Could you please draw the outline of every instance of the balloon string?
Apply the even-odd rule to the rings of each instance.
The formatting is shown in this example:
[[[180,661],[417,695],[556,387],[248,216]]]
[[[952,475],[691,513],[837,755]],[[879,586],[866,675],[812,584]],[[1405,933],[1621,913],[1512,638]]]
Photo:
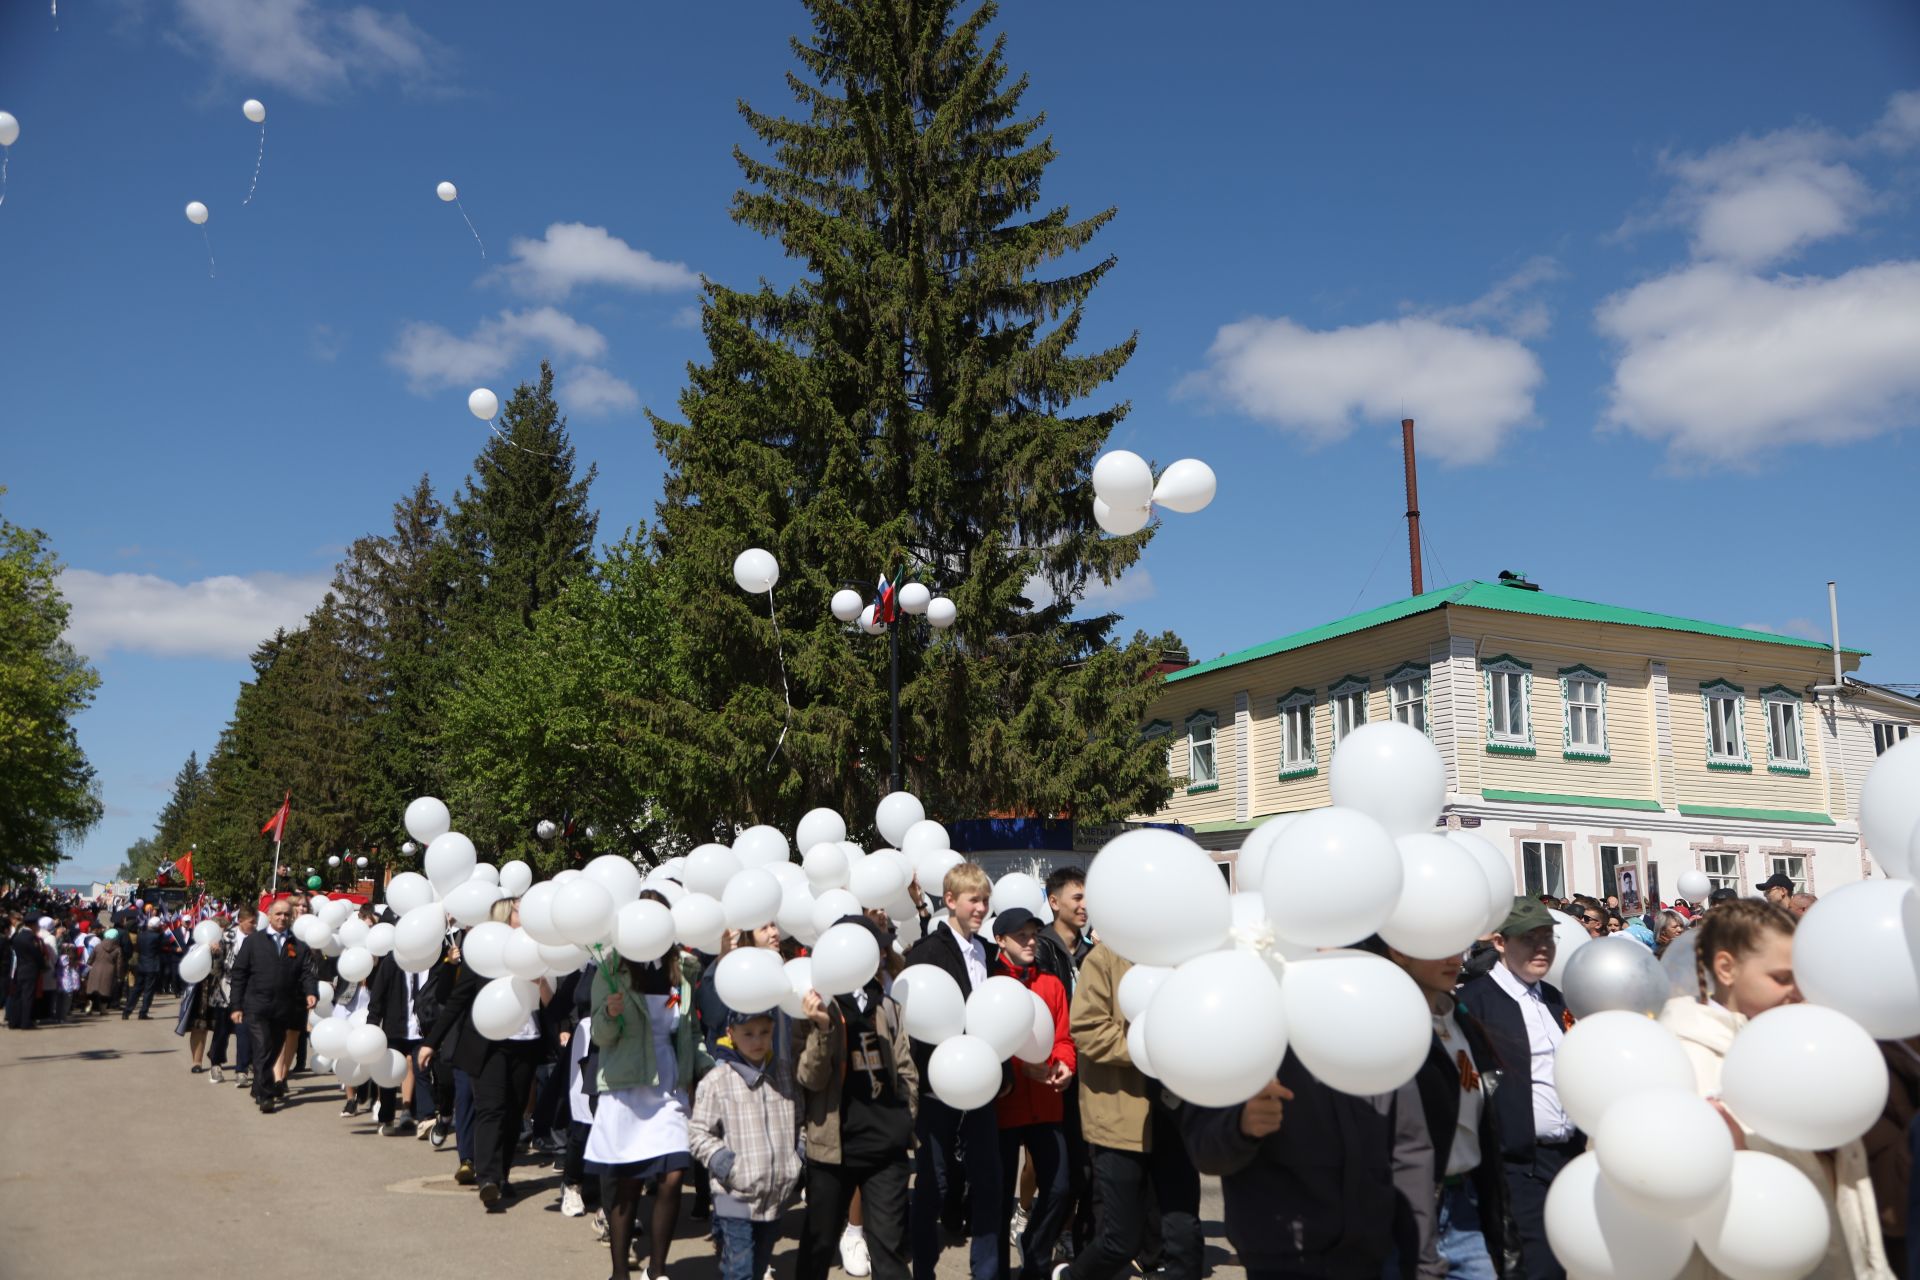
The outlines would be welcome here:
[[[517,449],[532,456],[547,458],[558,458],[559,454],[550,454],[528,449],[511,440],[492,420],[488,420],[487,424],[494,434],[510,447]]]
[[[6,184],[6,175],[7,165],[10,159],[10,148],[0,148],[0,204],[4,204]]]
[[[484,244],[473,225],[470,218],[465,214],[463,205],[456,199],[456,207],[461,213],[476,241],[483,259],[487,257]]]
[[[256,161],[256,167],[247,197],[243,201],[243,205],[250,204],[256,190],[264,155],[264,146],[266,134],[266,126],[264,121],[261,125],[259,149]]]
[[[215,262],[208,232],[203,222],[202,226],[203,238],[207,249],[209,260],[209,278],[215,278]]]
[[[591,949],[595,957],[599,974],[605,979],[608,995],[614,994],[615,989],[612,974],[606,963],[604,952],[605,948],[603,943],[595,943]],[[616,1026],[624,1033],[626,1028],[624,1013],[615,1017]]]
[[[787,675],[784,663],[783,644],[779,630],[772,588],[768,588],[770,617],[776,637],[776,652],[782,681],[783,697],[786,708],[786,718],[775,746],[770,754],[766,768],[771,769],[774,761],[783,746],[790,727],[793,712]]]

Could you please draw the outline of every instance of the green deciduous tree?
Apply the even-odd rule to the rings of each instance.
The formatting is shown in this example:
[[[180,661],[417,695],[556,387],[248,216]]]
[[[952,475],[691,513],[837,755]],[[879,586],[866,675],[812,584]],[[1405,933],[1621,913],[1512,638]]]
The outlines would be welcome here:
[[[1086,253],[1112,209],[1081,218],[1040,204],[1040,179],[1056,153],[1004,63],[1004,37],[986,41],[992,4],[956,19],[954,3],[895,0],[807,0],[813,31],[793,44],[805,74],[788,77],[802,112],[796,119],[741,108],[765,155],[735,154],[750,185],[734,199],[734,220],[776,239],[805,273],[792,289],[707,287],[702,320],[709,351],[679,402],[685,422],[652,421],[669,470],[656,533],[665,571],[680,602],[676,660],[688,684],[663,715],[688,754],[671,805],[691,830],[722,832],[730,821],[790,821],[813,803],[869,815],[888,768],[886,645],[833,622],[826,605],[834,588],[904,569],[951,594],[960,611],[954,631],[905,645],[902,673],[910,786],[941,816],[1070,811],[1095,822],[1155,808],[1168,792],[1163,753],[1138,739],[1156,660],[1173,637],[1112,645],[1113,616],[1074,617],[1090,580],[1110,581],[1137,559],[1146,538],[1104,539],[1091,521],[1090,465],[1126,406],[1081,406],[1123,367],[1135,342],[1082,351],[1084,306],[1114,262]],[[783,749],[772,753],[786,720],[766,600],[743,597],[728,574],[734,555],[755,544],[773,550],[784,568],[778,589],[794,712]]]
[[[467,834],[504,860],[521,856],[548,873],[588,851],[629,851],[659,842],[668,829],[657,799],[660,783],[673,766],[674,750],[655,730],[656,707],[672,681],[667,659],[676,625],[643,532],[608,548],[593,574],[576,576],[558,597],[534,615],[530,629],[504,645],[453,690],[444,709],[449,772],[457,780],[447,797]],[[542,845],[533,829],[541,818],[573,822],[574,836]]]
[[[52,871],[65,848],[92,828],[102,815],[93,768],[78,743],[72,720],[90,705],[99,686],[99,675],[63,638],[70,609],[58,588],[59,564],[44,533],[0,518],[0,880],[12,880],[34,870]]]

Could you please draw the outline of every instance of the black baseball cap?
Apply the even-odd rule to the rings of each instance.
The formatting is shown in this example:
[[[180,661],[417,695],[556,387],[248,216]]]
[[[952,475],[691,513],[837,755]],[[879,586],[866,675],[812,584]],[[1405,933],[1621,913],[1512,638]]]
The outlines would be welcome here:
[[[996,937],[1005,937],[1017,931],[1028,924],[1038,922],[1038,917],[1029,909],[1022,907],[1012,907],[994,917],[994,933]]]
[[[1791,892],[1796,888],[1792,879],[1783,873],[1776,872],[1766,880],[1758,884],[1757,888],[1763,892],[1775,888],[1782,888]]]

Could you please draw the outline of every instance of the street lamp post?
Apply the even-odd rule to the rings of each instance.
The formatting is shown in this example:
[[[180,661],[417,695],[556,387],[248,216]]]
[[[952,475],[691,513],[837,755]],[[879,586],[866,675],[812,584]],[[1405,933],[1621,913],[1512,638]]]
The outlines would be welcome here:
[[[935,597],[923,583],[909,582],[882,587],[882,595],[869,605],[862,598],[858,586],[850,583],[831,598],[830,611],[841,622],[854,624],[870,636],[883,628],[889,633],[890,699],[891,792],[904,790],[900,696],[900,631],[907,615],[925,616],[930,627],[942,631],[954,623],[958,613],[952,601],[944,596]]]

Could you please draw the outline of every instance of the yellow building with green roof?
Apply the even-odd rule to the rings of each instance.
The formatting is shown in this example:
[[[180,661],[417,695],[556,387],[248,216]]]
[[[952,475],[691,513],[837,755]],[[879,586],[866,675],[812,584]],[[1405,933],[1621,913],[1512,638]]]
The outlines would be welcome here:
[[[1861,845],[1853,804],[1872,756],[1920,722],[1920,702],[1845,676],[1835,690],[1835,652],[1816,641],[1556,596],[1510,574],[1495,582],[1470,580],[1171,672],[1144,732],[1165,739],[1176,792],[1163,810],[1135,821],[1179,824],[1212,850],[1234,851],[1252,828],[1271,816],[1329,804],[1328,766],[1341,738],[1359,724],[1392,718],[1430,734],[1445,761],[1449,787],[1443,825],[1474,828],[1512,856],[1517,885],[1529,893],[1612,895],[1657,878],[1660,896],[1671,899],[1680,873],[1693,868],[1744,894],[1777,871],[1811,894],[1876,873]],[[1843,648],[1839,665],[1851,673],[1865,653]]]

